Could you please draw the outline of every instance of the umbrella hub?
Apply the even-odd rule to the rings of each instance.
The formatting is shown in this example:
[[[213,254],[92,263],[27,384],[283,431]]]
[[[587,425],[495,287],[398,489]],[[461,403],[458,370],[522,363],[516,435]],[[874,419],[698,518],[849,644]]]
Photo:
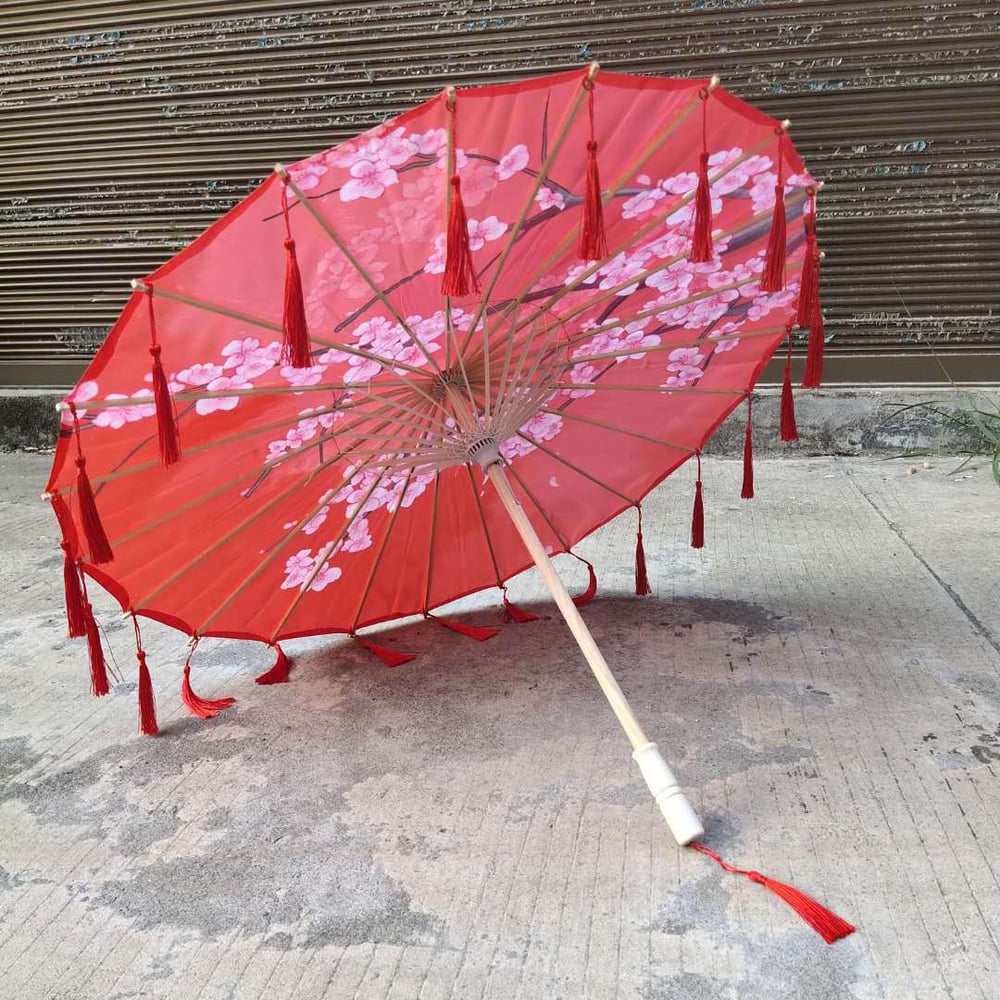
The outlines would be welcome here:
[[[455,388],[460,389],[466,387],[468,374],[456,365],[442,370],[431,380],[431,396],[440,401],[445,399],[449,396],[448,388]]]

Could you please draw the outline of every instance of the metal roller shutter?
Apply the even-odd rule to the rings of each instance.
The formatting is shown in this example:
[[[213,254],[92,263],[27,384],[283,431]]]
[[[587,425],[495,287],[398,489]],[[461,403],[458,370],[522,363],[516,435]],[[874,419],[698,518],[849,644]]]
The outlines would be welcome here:
[[[446,81],[467,84],[560,70],[595,58],[620,71],[674,75],[720,74],[729,89],[792,123],[795,143],[827,186],[821,197],[821,238],[828,255],[823,287],[833,371],[888,380],[935,377],[930,352],[945,354],[958,377],[1000,380],[1000,252],[996,237],[1000,201],[1000,5],[974,0],[927,2],[819,0],[692,0],[674,3],[591,0],[371,2],[362,4],[279,0],[63,0],[59,3],[5,0],[0,18],[0,384],[63,385],[74,379],[128,297],[128,278],[147,274],[254,187],[275,160],[294,161],[435,94]]]

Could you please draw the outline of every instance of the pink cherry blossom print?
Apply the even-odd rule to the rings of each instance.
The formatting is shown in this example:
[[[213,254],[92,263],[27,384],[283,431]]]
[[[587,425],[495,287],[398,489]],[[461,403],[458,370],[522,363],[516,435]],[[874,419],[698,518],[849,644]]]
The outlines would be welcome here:
[[[463,201],[467,208],[476,206],[485,200],[497,186],[497,181],[492,164],[478,160],[471,161],[468,167],[460,172]]]
[[[295,368],[291,366],[281,366],[280,374],[291,386],[305,386],[314,385],[322,381],[326,368],[325,364],[317,364],[307,368]]]
[[[86,412],[86,408],[82,404],[98,395],[99,390],[97,381],[88,380],[80,383],[65,398],[65,402],[72,402],[76,405],[78,416],[82,417]],[[69,410],[62,410],[59,421],[66,426],[73,426],[74,422],[72,414]]]
[[[318,162],[308,161],[303,161],[288,169],[289,174],[294,184],[303,192],[312,190],[319,186],[322,178],[327,172],[327,168]]]
[[[554,208],[560,211],[564,209],[565,205],[565,200],[563,195],[558,191],[544,184],[536,194],[535,201],[539,208],[544,211]]]
[[[666,197],[666,193],[658,187],[639,192],[624,202],[622,206],[622,217],[628,219],[641,217],[652,211],[662,199]]]
[[[331,565],[327,562],[314,577],[309,588],[312,591],[321,592],[328,586],[336,582],[342,575],[342,571],[339,567]]]
[[[501,157],[496,169],[496,175],[499,180],[503,181],[508,179],[525,168],[529,161],[529,153],[527,147],[521,143],[513,147],[510,151]]]
[[[349,202],[362,198],[371,199],[381,198],[387,188],[397,183],[398,176],[395,170],[370,161],[363,160],[356,163],[350,168],[351,179],[340,188],[340,197],[342,201]]]
[[[197,414],[205,415],[220,410],[226,411],[234,409],[240,401],[240,396],[226,396],[197,400],[195,407]],[[240,375],[235,373],[230,376],[221,376],[208,383],[206,387],[208,391],[216,392],[228,389],[245,389],[251,387],[251,383]]]
[[[291,589],[304,586],[314,566],[311,548],[305,548],[300,550],[286,560],[285,569],[285,578],[281,585],[282,590]]]
[[[155,406],[151,403],[145,403],[106,408],[98,411],[94,421],[96,426],[118,429],[127,424],[155,415]],[[123,394],[111,393],[104,397],[108,400],[127,400],[132,397]],[[148,389],[141,389],[132,395],[149,399],[150,394]]]
[[[490,216],[482,220],[468,219],[468,230],[470,247],[473,251],[481,249],[486,243],[497,240],[507,232],[508,227],[495,216]]]
[[[191,386],[203,386],[224,374],[223,367],[209,363],[207,364],[196,364],[177,373],[175,377],[178,382]]]
[[[682,366],[673,373],[668,376],[664,385],[670,387],[683,387],[691,385],[699,379],[704,373],[702,369],[694,366]]]

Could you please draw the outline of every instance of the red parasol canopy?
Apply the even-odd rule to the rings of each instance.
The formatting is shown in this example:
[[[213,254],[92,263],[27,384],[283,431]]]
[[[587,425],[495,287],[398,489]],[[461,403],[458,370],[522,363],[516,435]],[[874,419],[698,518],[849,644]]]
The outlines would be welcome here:
[[[71,634],[89,635],[95,694],[108,690],[100,643],[85,590],[88,577],[109,590],[133,618],[152,617],[191,635],[256,639],[278,648],[277,665],[262,682],[288,678],[281,639],[357,629],[434,609],[537,564],[633,744],[637,761],[679,842],[688,844],[703,831],[654,745],[647,740],[549,560],[629,507],[640,512],[636,590],[648,592],[641,542],[641,500],[659,481],[692,458],[698,467],[691,544],[704,544],[700,457],[705,442],[751,389],[772,354],[798,324],[812,327],[806,384],[818,384],[823,338],[819,308],[814,185],[781,124],[707,80],[669,80],[587,71],[443,94],[358,137],[276,173],[177,256],[142,281],[67,403],[48,491],[63,531]],[[142,730],[156,732],[151,680],[139,645]],[[229,702],[205,702],[192,692],[187,664],[182,693],[194,713],[212,716]],[[795,435],[787,365],[781,436]],[[744,497],[754,495],[748,423]],[[362,639],[390,665],[410,658]],[[496,630],[441,621],[480,640]],[[504,600],[510,618],[530,617]]]

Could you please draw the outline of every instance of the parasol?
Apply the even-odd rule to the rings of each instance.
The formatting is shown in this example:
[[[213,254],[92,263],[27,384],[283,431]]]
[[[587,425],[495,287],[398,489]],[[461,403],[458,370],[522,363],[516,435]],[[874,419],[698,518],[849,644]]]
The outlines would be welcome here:
[[[445,92],[352,140],[273,173],[254,192],[174,258],[142,280],[85,375],[62,405],[62,430],[47,491],[62,529],[70,634],[89,636],[93,693],[109,690],[100,639],[86,590],[89,579],[110,591],[136,626],[141,731],[157,732],[152,681],[141,642],[139,618],[153,618],[199,639],[212,635],[263,642],[275,649],[275,666],[259,682],[286,681],[290,664],[279,643],[292,637],[344,632],[394,666],[412,657],[375,641],[367,627],[416,613],[480,641],[498,630],[444,618],[437,609],[463,595],[497,586],[509,621],[534,617],[508,601],[506,580],[536,565],[632,745],[634,757],[678,844],[694,844],[703,828],[658,749],[642,729],[578,610],[598,587],[593,566],[587,591],[571,598],[550,559],[627,509],[637,516],[636,591],[649,593],[641,526],[642,498],[665,477],[693,460],[692,546],[705,544],[702,447],[735,406],[748,405],[743,497],[753,497],[749,392],[777,347],[787,342],[781,436],[795,438],[789,357],[794,326],[811,327],[805,384],[818,385],[824,335],[819,307],[814,184],[790,141],[788,129],[708,80],[672,80],[603,73],[588,69],[513,84]],[[232,701],[202,699],[192,689],[190,655],[183,671],[182,696],[195,715],[213,716]]]

